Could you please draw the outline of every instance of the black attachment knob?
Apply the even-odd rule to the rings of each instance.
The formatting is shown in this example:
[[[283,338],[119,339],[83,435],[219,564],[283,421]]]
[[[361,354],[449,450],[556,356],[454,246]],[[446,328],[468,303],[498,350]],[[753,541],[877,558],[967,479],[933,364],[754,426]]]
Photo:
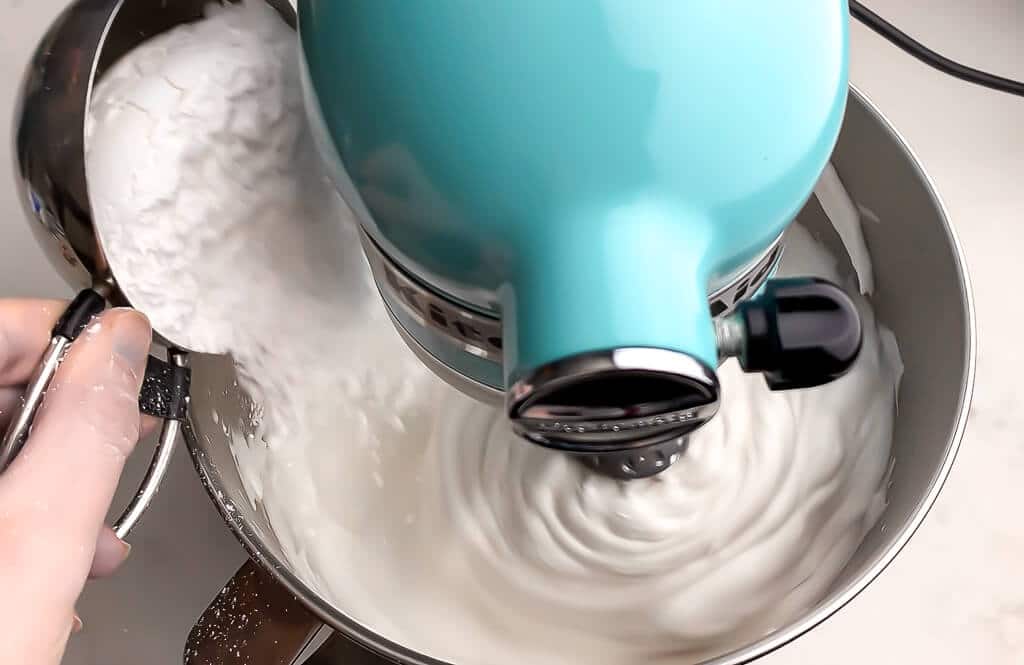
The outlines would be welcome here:
[[[846,293],[833,283],[818,278],[789,278],[768,280],[761,296],[740,304],[731,319],[740,326],[742,339],[735,353],[744,372],[762,372],[768,385],[773,391],[814,387],[833,381],[846,373],[856,360],[862,345],[862,326],[856,305]]]

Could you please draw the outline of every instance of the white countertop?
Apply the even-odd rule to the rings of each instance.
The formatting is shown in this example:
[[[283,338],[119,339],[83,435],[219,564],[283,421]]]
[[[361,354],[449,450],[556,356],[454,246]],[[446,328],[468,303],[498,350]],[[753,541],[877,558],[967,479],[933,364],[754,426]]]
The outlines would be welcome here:
[[[932,514],[892,566],[848,607],[806,636],[762,661],[768,665],[849,665],[902,663],[1011,665],[1024,662],[1024,458],[1024,394],[1015,381],[1024,374],[1024,350],[1016,346],[1024,321],[1024,307],[1018,302],[1020,265],[1024,262],[1024,100],[961,83],[922,65],[857,24],[853,25],[852,78],[908,140],[937,185],[965,247],[975,289],[980,349],[975,397],[966,437],[952,475]],[[90,585],[79,606],[86,629],[73,639],[66,661],[68,665],[180,664],[185,635],[195,618],[245,557],[213,510],[184,455],[179,455],[168,483],[133,538],[134,554],[116,579]],[[872,0],[866,4],[929,46],[963,63],[1024,80],[1024,4],[1018,0]],[[37,250],[14,197],[8,159],[0,159],[0,211],[4,211],[0,245],[0,295],[65,295],[67,291]],[[64,0],[6,0],[0,3],[0,82],[0,127],[10,127],[11,95],[31,48]],[[141,447],[124,485],[134,482],[146,460]]]

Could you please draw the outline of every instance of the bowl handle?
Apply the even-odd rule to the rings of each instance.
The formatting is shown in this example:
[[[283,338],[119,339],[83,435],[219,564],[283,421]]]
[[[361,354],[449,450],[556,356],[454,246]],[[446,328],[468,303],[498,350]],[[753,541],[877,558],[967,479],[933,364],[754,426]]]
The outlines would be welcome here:
[[[297,598],[252,560],[248,560],[218,594],[199,618],[188,636],[184,653],[184,665],[225,665],[229,663],[246,663],[252,665],[293,665],[323,627],[322,622],[312,615]]]
[[[119,538],[124,539],[136,524],[155,496],[168,469],[187,408],[190,383],[187,353],[172,348],[168,353],[169,362],[149,356],[139,400],[140,410],[144,413],[163,418],[163,424],[149,468],[138,490],[121,516],[114,522],[113,529]],[[66,351],[92,318],[102,312],[106,305],[106,299],[100,290],[91,288],[81,291],[67,307],[51,333],[51,340],[26,388],[22,401],[12,413],[9,426],[0,439],[0,474],[20,452],[26,441],[36,413]]]
[[[151,369],[155,366],[161,366],[168,369],[178,368],[184,384],[176,384],[184,387],[182,394],[184,398],[180,406],[181,412],[172,417],[166,414],[154,450],[153,457],[139,488],[119,518],[113,523],[112,528],[118,538],[124,540],[138,522],[156,495],[167,472],[178,440],[187,401],[189,375],[187,371],[188,367],[188,354],[175,348],[168,351],[169,363],[160,363],[151,355],[144,381],[152,381],[155,374]],[[153,392],[144,388],[139,399],[144,403]],[[161,409],[147,409],[144,405],[143,412],[150,413]]]

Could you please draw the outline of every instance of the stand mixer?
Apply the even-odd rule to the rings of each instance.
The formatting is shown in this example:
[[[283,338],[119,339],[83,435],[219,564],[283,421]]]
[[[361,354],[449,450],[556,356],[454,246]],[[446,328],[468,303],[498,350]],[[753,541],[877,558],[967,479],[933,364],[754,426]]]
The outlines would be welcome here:
[[[357,2],[298,0],[307,101],[317,140],[338,189],[357,216],[372,272],[396,327],[419,357],[450,383],[477,398],[504,405],[516,433],[533,443],[573,454],[606,473],[625,479],[655,475],[678,458],[688,435],[714,416],[721,398],[716,366],[733,355],[747,372],[762,372],[772,390],[813,387],[840,377],[861,349],[861,325],[851,300],[835,285],[816,280],[770,280],[783,250],[785,230],[811,194],[837,140],[847,98],[848,8],[843,0],[779,6],[718,3],[602,3],[585,0],[530,4],[497,3],[482,13],[453,0],[417,5],[388,0]]]
[[[820,622],[860,590],[895,556],[932,502],[948,470],[966,418],[973,369],[973,323],[969,289],[954,235],[949,229],[939,203],[931,197],[932,192],[922,171],[878,113],[854,91],[851,94],[850,111],[846,114],[845,145],[838,156],[838,167],[854,180],[854,192],[867,197],[864,204],[877,208],[885,219],[905,220],[906,223],[875,225],[873,246],[880,253],[883,265],[893,266],[891,270],[883,271],[881,294],[883,298],[898,304],[891,309],[897,319],[897,333],[913,340],[924,337],[937,340],[936,344],[920,344],[910,350],[908,365],[912,384],[917,376],[920,381],[909,392],[911,399],[901,404],[901,416],[906,424],[898,435],[897,453],[915,460],[913,464],[896,467],[895,494],[883,521],[889,528],[877,534],[863,549],[861,558],[867,572],[859,571],[859,562],[852,574],[856,584],[848,588],[842,585],[810,617],[781,631],[735,655],[716,660],[715,662],[740,663],[772,650]],[[391,245],[401,241],[406,250],[415,253],[417,245],[404,241],[393,226],[383,230],[377,228],[386,219],[402,220],[402,215],[389,216],[386,199],[375,198],[373,188],[366,185],[367,178],[379,189],[382,181],[388,186],[383,189],[392,193],[391,199],[431,201],[422,195],[424,190],[400,186],[416,182],[415,178],[391,182],[374,168],[373,160],[361,160],[358,153],[350,153],[360,132],[335,134],[326,121],[330,116],[326,104],[311,104],[310,107],[320,123],[320,139],[337,180],[351,206],[359,210],[365,228],[369,258],[377,270],[378,282],[396,319],[402,313],[401,302],[389,293],[389,274],[398,292],[405,288],[402,299],[410,301],[413,322],[423,327],[400,328],[434,370],[469,392],[493,401],[503,401],[507,387],[515,386],[522,375],[528,377],[537,372],[520,360],[504,354],[504,350],[516,341],[510,337],[511,325],[514,320],[503,306],[503,301],[514,304],[517,300],[509,298],[509,285],[514,285],[520,276],[510,270],[494,290],[493,307],[468,306],[468,303],[447,290],[449,285],[434,278],[386,242],[395,235]],[[201,477],[225,519],[260,564],[290,591],[278,606],[278,599],[268,602],[273,597],[267,589],[257,589],[258,604],[253,605],[257,615],[243,616],[240,622],[236,616],[220,607],[209,614],[218,617],[214,627],[196,631],[197,640],[210,640],[216,648],[234,647],[230,655],[225,653],[224,660],[239,659],[236,645],[256,654],[253,662],[261,662],[260,659],[281,659],[274,653],[287,648],[281,632],[274,632],[275,626],[286,625],[300,640],[308,633],[304,610],[314,610],[313,626],[318,617],[343,633],[398,662],[428,662],[430,659],[409,652],[389,642],[346,616],[342,610],[331,607],[311,589],[306,587],[280,553],[272,528],[263,515],[258,515],[245,496],[232,461],[227,431],[210,421],[211,413],[215,422],[231,409],[238,384],[233,383],[230,360],[196,355],[197,387],[195,390],[185,434]],[[737,251],[734,271],[729,268],[714,270],[703,265],[692,271],[694,279],[707,279],[689,291],[697,291],[701,297],[715,296],[709,301],[707,319],[698,311],[693,318],[700,319],[699,333],[705,345],[697,344],[684,329],[675,337],[665,333],[660,339],[668,339],[668,349],[699,358],[705,367],[714,368],[722,357],[738,355],[750,370],[768,370],[767,363],[750,363],[751,339],[772,342],[769,336],[758,336],[763,331],[771,331],[771,314],[774,312],[776,326],[779,321],[788,321],[792,325],[778,328],[785,336],[776,336],[775,339],[793,341],[793,337],[808,329],[793,315],[794,306],[813,304],[791,296],[793,286],[824,292],[828,297],[837,297],[835,309],[824,310],[843,313],[843,300],[836,292],[815,283],[764,282],[771,277],[771,270],[785,241],[775,242],[788,222],[784,215],[775,221],[780,231],[774,235],[766,231],[758,235],[735,223],[735,217],[724,213],[729,210],[710,197],[706,202],[716,228],[727,225],[734,235],[721,236],[717,230],[707,236],[714,236],[714,243],[706,241],[699,253],[702,259],[706,254],[712,256],[705,261],[709,264],[721,256],[709,248],[741,243],[746,249]],[[80,149],[81,127],[68,122],[66,108],[83,109],[86,95],[71,87],[74,82],[87,90],[92,74],[102,70],[93,63],[93,57],[100,61],[98,49],[95,54],[88,46],[106,41],[105,58],[109,61],[121,55],[126,49],[169,26],[198,18],[202,0],[176,0],[175,2],[161,2],[159,8],[146,2],[123,2],[122,0],[77,1],[54,27],[51,36],[63,35],[63,39],[49,38],[42,44],[35,60],[33,70],[40,75],[28,77],[28,91],[39,95],[28,95],[40,105],[27,105],[22,118],[34,126],[65,128],[68,141],[54,140],[54,136],[37,130],[33,136],[51,139],[39,144],[53,147],[66,146],[55,155],[64,159],[51,159],[43,164],[76,165],[75,156],[70,149]],[[464,318],[446,319],[443,306],[453,307],[452,311],[476,316],[481,321],[494,325],[492,329],[501,332],[497,346],[501,353],[492,355],[491,364],[498,366],[497,380],[492,384],[481,380],[486,378],[483,374],[453,370],[459,363],[481,356],[479,343],[467,344],[480,338],[480,334],[466,325]],[[74,253],[80,253],[79,244],[95,245],[95,238],[87,225],[69,223],[66,213],[88,220],[88,201],[71,201],[85,205],[56,207],[56,218],[37,213],[32,219],[58,223],[51,227],[60,231],[60,238],[71,238]],[[630,448],[626,439],[613,441],[607,450],[597,445],[602,442],[595,437],[582,447],[584,459],[600,464],[607,461],[603,468],[616,474],[615,463],[621,460],[638,462],[642,456],[637,450],[650,450],[654,445],[638,436],[639,446]],[[613,353],[613,373],[625,379],[660,377],[678,368],[669,364],[650,370],[646,368],[632,368],[635,373],[629,375],[629,354]],[[640,263],[631,259],[625,264],[640,274],[653,275],[647,282],[630,282],[622,277],[623,287],[631,286],[634,289],[658,287],[657,277],[670,278],[674,276],[653,260]],[[767,375],[773,386],[786,387],[787,382],[792,384],[794,375],[809,384],[813,382],[801,368],[807,366],[812,373],[815,370],[811,359],[805,356],[806,364],[793,363],[781,367],[778,365]],[[775,98],[772,116],[749,112],[749,121],[760,123],[760,132],[777,131],[780,116],[785,117],[784,100]],[[559,257],[563,262],[584,260],[575,256],[576,247],[583,246],[593,254],[593,243],[587,246],[585,233],[572,236],[573,243],[561,243]],[[909,270],[902,270],[903,262],[892,259],[909,242],[922,249],[920,261]],[[310,69],[309,86],[313,98],[325,97],[332,85],[326,71],[319,76]],[[648,233],[644,249],[651,248],[651,257],[665,257],[664,244],[680,235],[664,233],[652,239]],[[644,405],[653,404],[652,411],[659,405],[656,400],[637,399],[644,396],[618,389],[596,395],[603,400],[612,397],[624,400],[627,398]],[[705,174],[705,165],[694,158],[686,177],[710,179],[712,175],[730,178],[734,174],[708,170]],[[307,3],[305,20],[311,12],[320,11],[320,21],[338,7],[332,8],[331,3]],[[727,155],[718,155],[709,149],[706,152],[690,150],[690,154],[708,157],[707,166],[719,168]],[[610,320],[606,311],[589,320],[589,325],[618,327],[619,321]],[[706,80],[703,91],[740,97],[741,91],[716,87]],[[742,168],[758,166],[751,150],[734,164],[740,164]],[[777,358],[781,346],[752,346],[756,351],[768,347],[762,358]],[[417,174],[415,169],[407,169],[410,159],[394,158],[390,166],[404,166],[406,173]],[[884,181],[887,188],[880,195],[870,197],[879,188],[872,186],[875,176]],[[558,149],[576,148],[576,157],[586,154],[579,143],[569,142]],[[762,206],[759,210],[777,211],[781,208],[768,200],[756,202]],[[262,629],[265,637],[273,637],[262,641],[246,634],[244,631]],[[217,597],[229,601],[237,613],[236,594],[227,592]],[[503,183],[510,190],[527,189],[513,178]],[[680,299],[667,287],[657,293],[668,294],[669,302],[677,305]],[[310,35],[318,31],[304,27],[305,50],[310,51]],[[503,201],[503,188],[492,193],[496,210]],[[720,48],[707,52],[729,52],[722,34],[717,35]],[[272,615],[268,620],[261,612],[283,612],[283,621],[279,624]],[[452,239],[443,225],[435,236],[446,242]],[[752,84],[746,77],[730,79],[730,89],[735,81],[747,86],[746,93]],[[552,187],[559,183],[556,172],[541,171],[540,176],[551,176]],[[439,339],[451,346],[435,344],[427,334],[447,334]],[[796,40],[775,40],[785,48],[797,48]],[[393,114],[400,111],[400,100],[392,100],[388,107]],[[628,342],[631,344],[655,343],[653,336]],[[741,233],[750,233],[750,243],[735,242]],[[615,432],[616,423],[605,422],[603,432]],[[411,110],[419,113],[420,100],[409,100]],[[84,279],[97,277],[89,274],[92,263],[85,262]],[[787,349],[818,348],[808,345],[786,344]],[[763,28],[772,28],[778,34],[777,25],[773,22],[762,21]],[[453,135],[453,142],[468,140],[461,131]],[[82,13],[90,18],[86,27],[96,29],[82,30]],[[53,187],[59,193],[76,192],[75,188]],[[29,113],[40,108],[52,108],[51,114]],[[74,168],[48,170],[45,175],[59,174]],[[609,383],[611,387],[627,388],[627,381]],[[716,140],[724,142],[731,137],[724,130]],[[635,65],[641,72],[651,70],[649,64]],[[708,339],[711,339],[712,353],[703,353]],[[788,113],[802,113],[804,109],[793,105]],[[911,314],[911,308],[898,306],[899,302],[915,303]],[[243,639],[235,640],[233,630],[243,631]],[[419,227],[411,223],[405,233],[419,231]],[[566,137],[548,136],[553,145]],[[576,304],[574,297],[554,305]],[[687,39],[702,39],[687,29]],[[486,292],[488,284],[470,281]],[[593,288],[593,284],[601,281],[582,282],[582,287]],[[454,265],[460,256],[443,257]],[[66,268],[71,261],[66,252],[62,258]],[[649,328],[661,319],[645,319]],[[418,11],[405,6],[397,8],[397,3],[392,3],[394,9]],[[813,183],[815,176],[810,168],[807,181]],[[750,268],[751,264],[768,266],[763,270]],[[674,440],[681,441],[686,434],[673,434]],[[606,227],[595,224],[587,230],[600,230]],[[328,40],[327,34],[332,31],[324,29],[320,38]],[[445,217],[427,217],[429,228],[434,220]],[[345,116],[336,121],[339,127],[344,127]],[[591,108],[608,100],[597,98]],[[930,319],[929,315],[939,311],[944,315]],[[585,159],[577,165],[592,168]],[[925,293],[923,301],[917,300],[915,294]],[[472,239],[459,247],[474,246]],[[777,63],[776,55],[763,56]],[[28,176],[38,172],[25,169],[24,174]],[[706,119],[702,126],[709,127],[714,124]],[[872,178],[859,177],[859,174],[871,173]],[[497,257],[481,253],[488,261]],[[811,312],[821,312],[823,308],[808,308]],[[746,36],[757,36],[751,27]],[[512,382],[505,381],[506,367]],[[451,365],[440,362],[441,357],[451,361]],[[67,184],[62,180],[53,180],[52,184]],[[685,302],[700,301],[700,298],[688,298]],[[645,318],[653,315],[650,312],[640,312]],[[710,418],[714,414],[709,408],[705,415]],[[565,291],[557,292],[557,297],[564,298]],[[521,430],[526,436],[533,433],[528,429]],[[636,326],[641,333],[647,330],[644,326]],[[26,185],[37,182],[26,177]],[[530,109],[515,108],[518,114]],[[693,236],[697,240],[707,240],[704,236]],[[810,39],[824,36],[806,34]],[[599,79],[602,72],[590,73]],[[665,162],[657,160],[660,170]],[[395,152],[379,151],[386,156]],[[665,160],[665,155],[658,155],[658,160]],[[680,190],[689,197],[690,190]],[[582,63],[573,60],[574,68]],[[543,192],[535,189],[534,197]],[[35,205],[35,199],[24,197]],[[33,227],[44,228],[33,221]],[[293,592],[301,601],[291,598]],[[738,144],[739,140],[729,142],[729,145]],[[623,477],[636,477],[623,472]],[[115,21],[112,12],[121,18]],[[842,107],[835,112],[842,116]],[[350,155],[343,162],[341,155]],[[679,204],[676,208],[691,209]],[[842,32],[843,26],[833,26]],[[831,112],[821,116],[831,118]],[[927,209],[931,216],[920,211]],[[900,475],[905,468],[911,471]],[[330,43],[323,46],[330,51]],[[705,226],[694,227],[706,231]],[[744,127],[733,127],[736,132]],[[748,282],[742,276],[751,276]],[[217,372],[223,369],[223,378]],[[514,400],[514,391],[508,391]],[[49,212],[48,208],[42,208],[42,212]],[[430,252],[423,250],[429,259]],[[756,292],[759,298],[750,297]],[[241,655],[246,658],[251,656],[247,653]],[[844,339],[841,334],[834,339]],[[962,355],[963,369],[959,363]],[[594,378],[604,378],[603,373]],[[845,90],[839,93],[845,98]]]
[[[413,8],[395,1],[334,3],[323,0],[267,0],[291,23],[297,1],[308,111],[329,172],[360,223],[365,253],[394,324],[416,354],[442,378],[477,399],[504,405],[515,430],[528,441],[579,456],[607,474],[626,479],[654,475],[676,460],[689,434],[714,416],[721,396],[715,367],[730,356],[777,390],[816,386],[842,376],[859,353],[861,330],[851,302],[836,286],[816,280],[770,280],[783,250],[785,229],[808,198],[835,144],[847,97],[848,16],[854,16],[911,55],[955,77],[1020,96],[1023,84],[967,67],[936,54],[854,1],[830,0],[806,8],[650,5],[576,0],[524,8],[502,3],[482,13],[453,0]],[[83,292],[71,303],[0,445],[0,471],[18,453],[63,350],[104,303],[130,304],[116,284],[92,222],[81,152],[90,86],[110,60],[155,32],[142,30],[104,45],[113,16],[142,25],[165,22],[146,3],[80,0],[69,6],[44,39],[23,86],[16,154],[27,212],[57,268]],[[185,352],[173,347],[171,364],[152,357],[140,400],[143,412],[169,419],[143,499],[153,495],[186,412],[189,391]],[[179,0],[159,7],[184,21],[200,18],[205,0]]]

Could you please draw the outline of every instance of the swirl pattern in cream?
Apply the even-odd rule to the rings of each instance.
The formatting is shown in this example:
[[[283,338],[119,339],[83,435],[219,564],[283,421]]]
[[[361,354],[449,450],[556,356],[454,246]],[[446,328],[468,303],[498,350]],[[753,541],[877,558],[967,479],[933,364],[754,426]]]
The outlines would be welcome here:
[[[746,375],[731,361],[720,369],[724,400],[717,418],[693,436],[680,462],[653,479],[623,483],[596,475],[569,457],[530,445],[513,436],[500,413],[456,393],[424,371],[392,332],[369,325],[358,337],[359,356],[336,359],[358,375],[372,376],[372,390],[357,389],[340,402],[307,403],[302,436],[266,449],[259,481],[262,499],[295,566],[337,606],[397,642],[450,662],[631,665],[644,662],[690,663],[738,647],[794,620],[820,600],[884,508],[896,395],[901,369],[894,336],[876,322],[868,300],[856,295],[865,326],[864,348],[851,374],[832,384],[807,391],[772,393],[759,375]],[[790,232],[784,271],[840,279],[832,259],[799,227]]]

